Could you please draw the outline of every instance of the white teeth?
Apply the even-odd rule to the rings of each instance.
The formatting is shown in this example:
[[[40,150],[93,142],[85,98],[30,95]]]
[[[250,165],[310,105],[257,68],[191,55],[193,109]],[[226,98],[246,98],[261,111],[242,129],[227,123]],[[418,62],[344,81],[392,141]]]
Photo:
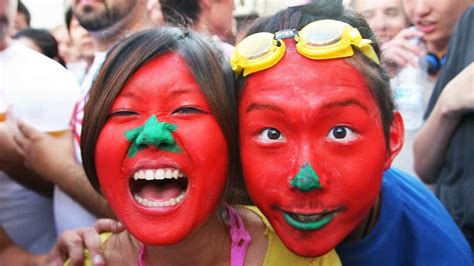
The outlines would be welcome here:
[[[174,179],[178,179],[180,171],[179,173],[179,170],[175,170],[172,172],[172,176]]]
[[[159,180],[163,180],[165,177],[165,171],[163,169],[159,169],[155,171],[155,179]]]
[[[145,179],[148,180],[153,180],[155,175],[154,174],[153,170],[146,170],[145,173]]]
[[[174,178],[172,176],[172,169],[166,169],[165,173],[165,177],[166,179],[170,179]]]
[[[136,194],[134,196],[135,201],[141,205],[147,207],[165,207],[172,206],[176,205],[182,201],[185,195],[185,193],[183,190],[176,198],[172,198],[166,201],[156,201],[145,199],[140,196]]]
[[[176,179],[180,178],[185,177],[184,173],[177,169],[171,168],[163,168],[161,169],[152,169],[140,170],[134,173],[133,175],[133,179],[136,180],[142,179],[149,180],[157,180],[172,179]]]

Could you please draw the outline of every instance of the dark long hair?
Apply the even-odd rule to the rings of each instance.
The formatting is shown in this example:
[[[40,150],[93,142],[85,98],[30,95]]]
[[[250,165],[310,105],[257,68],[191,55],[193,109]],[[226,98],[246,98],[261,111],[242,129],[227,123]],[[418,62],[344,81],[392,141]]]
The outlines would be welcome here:
[[[343,5],[341,0],[314,0],[309,4],[285,9],[271,16],[259,18],[248,30],[247,35],[259,32],[270,32],[274,33],[284,29],[295,29],[300,30],[306,25],[316,20],[331,19],[344,22],[359,30],[363,38],[372,40],[372,45],[378,57],[381,57],[380,49],[375,36],[365,19],[359,14],[351,9],[346,9]],[[392,94],[389,83],[389,77],[384,69],[379,65],[373,62],[355,48],[355,55],[346,59],[347,61],[363,75],[368,87],[378,106],[381,113],[381,119],[383,126],[386,143],[388,148],[390,129],[393,119],[394,104]],[[244,78],[240,77],[238,80],[239,85],[238,94],[241,94],[241,90],[244,89]]]
[[[229,64],[213,41],[193,32],[173,27],[163,27],[134,34],[114,47],[109,53],[93,84],[85,109],[84,122],[82,130],[81,145],[83,164],[87,175],[91,183],[96,190],[101,191],[97,176],[95,164],[95,152],[97,140],[102,129],[107,120],[112,104],[132,75],[142,66],[148,62],[168,52],[175,52],[182,56],[197,82],[226,138],[229,155],[229,180],[226,191],[234,187],[232,183],[239,177],[239,165],[236,109],[235,98],[235,85],[232,71]],[[224,193],[228,195],[233,193]]]

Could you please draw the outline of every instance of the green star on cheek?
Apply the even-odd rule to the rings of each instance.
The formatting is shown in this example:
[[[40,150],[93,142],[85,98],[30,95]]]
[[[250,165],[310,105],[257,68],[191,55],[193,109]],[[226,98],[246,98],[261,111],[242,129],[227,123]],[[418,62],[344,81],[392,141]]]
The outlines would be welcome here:
[[[314,170],[309,163],[305,163],[301,168],[297,175],[292,179],[290,181],[291,186],[303,192],[307,192],[311,191],[315,189],[319,189],[321,188],[321,184],[320,184],[318,175],[316,174]]]
[[[152,146],[162,150],[173,152],[182,152],[173,137],[171,133],[176,130],[177,126],[169,123],[163,122],[158,121],[155,115],[152,115],[143,125],[129,130],[125,132],[125,136],[131,144],[128,152],[128,156],[131,157],[135,156],[138,152],[148,147]]]

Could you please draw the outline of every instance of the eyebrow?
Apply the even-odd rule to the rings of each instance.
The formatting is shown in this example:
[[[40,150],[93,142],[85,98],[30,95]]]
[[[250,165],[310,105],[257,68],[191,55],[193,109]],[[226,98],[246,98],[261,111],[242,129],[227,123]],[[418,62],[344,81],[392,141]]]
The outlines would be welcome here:
[[[246,108],[245,113],[248,113],[255,110],[269,110],[280,113],[284,113],[284,110],[281,108],[271,104],[253,103]]]
[[[170,91],[170,96],[179,96],[177,95],[187,94],[191,92],[193,90],[189,88],[176,88],[178,89],[174,89]]]
[[[367,112],[369,112],[368,108],[358,100],[354,98],[349,98],[351,99],[340,100],[342,101],[336,101],[326,104],[321,108],[324,109],[331,109],[339,107],[355,106],[360,108],[366,111]]]
[[[169,96],[173,96],[173,97],[184,94],[190,93],[192,90],[189,88],[178,88],[170,91]],[[122,92],[120,96],[123,97],[132,98],[136,98],[139,96],[140,92],[139,90],[131,90],[133,91],[123,92]]]

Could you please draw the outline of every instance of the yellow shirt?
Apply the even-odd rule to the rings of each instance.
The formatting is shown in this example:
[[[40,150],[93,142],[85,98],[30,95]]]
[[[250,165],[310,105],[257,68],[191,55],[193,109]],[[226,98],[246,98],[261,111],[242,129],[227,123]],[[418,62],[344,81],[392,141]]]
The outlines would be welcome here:
[[[268,239],[268,246],[264,261],[263,266],[325,266],[340,266],[342,264],[337,254],[334,249],[322,256],[315,258],[307,258],[298,256],[287,249],[276,234],[268,221],[262,213],[254,206],[244,206],[256,213],[262,220],[266,226],[265,234]],[[93,266],[89,251],[85,250],[84,253],[84,266]],[[109,239],[112,233],[103,233],[100,235],[102,246]],[[65,262],[65,266],[69,266],[70,264],[69,260]]]
[[[322,256],[315,258],[309,258],[301,257],[293,253],[286,248],[277,235],[266,218],[256,207],[252,206],[244,206],[257,214],[262,220],[266,226],[265,234],[268,239],[268,246],[264,261],[263,266],[288,266],[286,265],[297,266],[309,265],[314,266],[320,265],[329,266],[338,266],[342,264],[337,254],[334,249]]]

